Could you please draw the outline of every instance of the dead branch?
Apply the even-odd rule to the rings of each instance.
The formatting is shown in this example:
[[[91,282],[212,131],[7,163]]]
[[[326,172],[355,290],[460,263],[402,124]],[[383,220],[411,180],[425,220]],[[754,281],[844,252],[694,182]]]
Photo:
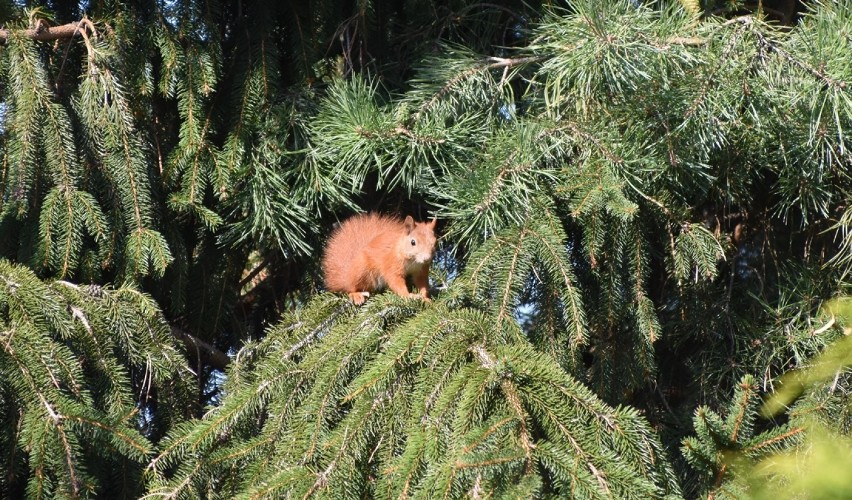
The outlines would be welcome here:
[[[58,26],[49,26],[41,20],[37,21],[34,28],[14,31],[17,34],[38,41],[47,41],[70,38],[84,34],[83,30],[92,29],[91,22],[84,18],[83,20]],[[8,29],[0,29],[0,44],[5,44],[13,32]]]
[[[170,325],[172,335],[183,342],[186,346],[188,351],[199,359],[204,363],[210,366],[224,371],[230,362],[230,359],[227,354],[210,344],[188,333],[173,325]]]

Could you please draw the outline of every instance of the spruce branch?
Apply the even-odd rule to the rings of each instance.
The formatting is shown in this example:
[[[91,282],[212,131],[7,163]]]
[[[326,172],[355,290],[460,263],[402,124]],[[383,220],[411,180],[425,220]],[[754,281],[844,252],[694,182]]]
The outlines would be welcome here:
[[[758,415],[761,402],[753,376],[744,376],[735,388],[735,392],[727,408],[728,415],[724,420],[719,414],[705,407],[697,408],[694,418],[696,436],[683,439],[682,452],[690,465],[702,474],[705,491],[704,495],[710,498],[714,497],[721,491],[737,487],[736,481],[740,479],[732,472],[741,470],[745,460],[756,460],[782,449],[795,445],[804,429],[800,426],[790,423],[772,428],[756,435],[754,431],[754,422]]]

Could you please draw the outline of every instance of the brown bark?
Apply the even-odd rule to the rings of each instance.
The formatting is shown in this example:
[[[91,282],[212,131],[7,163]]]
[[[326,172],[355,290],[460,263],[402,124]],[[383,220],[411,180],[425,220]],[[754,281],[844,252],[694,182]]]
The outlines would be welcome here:
[[[230,358],[223,352],[212,345],[188,333],[173,325],[170,325],[172,335],[183,342],[186,345],[188,352],[197,357],[201,362],[210,366],[224,371],[230,362]]]
[[[83,21],[70,23],[58,26],[50,27],[39,20],[35,28],[27,29],[15,32],[33,40],[46,41],[70,38],[81,35],[83,30],[88,29],[88,23]],[[11,35],[10,29],[0,29],[0,43],[5,43]]]

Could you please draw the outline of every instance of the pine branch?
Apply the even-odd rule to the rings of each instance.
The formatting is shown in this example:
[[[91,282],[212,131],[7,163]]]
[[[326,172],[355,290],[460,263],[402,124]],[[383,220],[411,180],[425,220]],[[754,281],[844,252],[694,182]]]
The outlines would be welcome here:
[[[754,27],[754,19],[750,17],[744,17],[740,22],[744,23],[758,39],[761,45],[770,51],[774,51],[794,66],[818,79],[828,85],[837,89],[844,90],[849,86],[847,82],[833,78],[804,61],[796,57],[781,46],[771,40],[762,32]]]

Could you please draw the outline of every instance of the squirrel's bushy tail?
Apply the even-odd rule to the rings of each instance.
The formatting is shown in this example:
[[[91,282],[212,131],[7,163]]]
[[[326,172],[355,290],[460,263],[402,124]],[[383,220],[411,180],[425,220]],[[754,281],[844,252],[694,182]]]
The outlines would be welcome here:
[[[403,225],[399,218],[373,213],[355,216],[343,222],[330,238],[322,262],[322,266],[326,288],[330,291],[347,292],[354,291],[362,277],[357,275],[363,265],[358,263],[364,250],[374,238],[383,232],[390,230],[397,230]]]

